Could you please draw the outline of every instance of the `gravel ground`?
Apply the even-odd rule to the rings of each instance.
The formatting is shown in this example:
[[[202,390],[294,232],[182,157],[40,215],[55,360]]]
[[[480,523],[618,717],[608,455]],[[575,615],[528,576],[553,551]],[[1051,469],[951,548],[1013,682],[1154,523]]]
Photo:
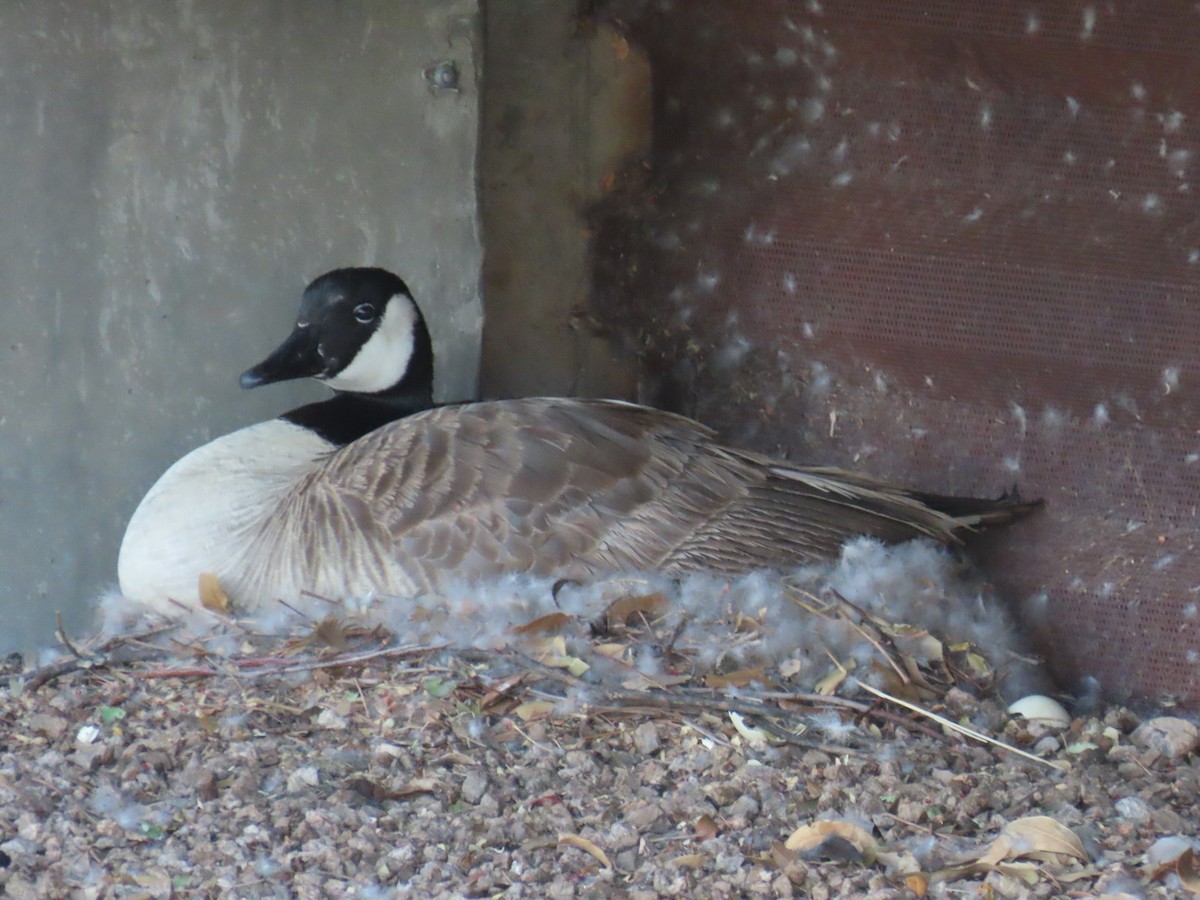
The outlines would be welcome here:
[[[0,714],[0,884],[13,897],[625,897],[1182,896],[1200,883],[1193,869],[1200,767],[1192,725],[1171,718],[1142,723],[1131,711],[1114,707],[1060,729],[1020,719],[958,678],[943,679],[919,704],[1042,758],[1038,761],[953,734],[928,717],[867,693],[851,679],[825,683],[830,697],[795,689],[786,667],[622,681],[583,671],[583,656],[615,658],[648,635],[622,622],[587,633],[585,653],[554,636],[562,621],[532,622],[522,640],[495,650],[398,648],[390,632],[328,620],[287,640],[232,632],[222,651],[168,634],[84,642],[55,666],[8,676]]]

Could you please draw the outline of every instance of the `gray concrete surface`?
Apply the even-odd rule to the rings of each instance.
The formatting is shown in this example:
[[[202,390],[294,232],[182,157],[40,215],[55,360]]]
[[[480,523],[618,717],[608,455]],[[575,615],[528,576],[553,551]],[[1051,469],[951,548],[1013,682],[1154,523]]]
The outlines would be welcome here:
[[[481,254],[475,188],[480,20],[476,0],[167,3],[156,0],[13,0],[0,6],[0,587],[0,651],[49,644],[58,608],[71,629],[87,627],[94,595],[115,581],[115,557],[124,523],[142,494],[173,459],[215,436],[323,394],[315,384],[239,392],[236,376],[268,351],[290,326],[302,284],[329,267],[368,263],[389,266],[406,278],[429,315],[439,358],[438,397],[446,400],[474,394],[479,360]],[[426,66],[454,59],[462,81],[458,91],[434,91],[422,77]]]
[[[649,61],[614,30],[576,15],[576,4],[559,0],[491,0],[486,4],[485,71],[480,158],[481,212],[485,236],[484,289],[487,326],[484,332],[481,389],[489,397],[546,394],[635,398],[637,366],[631,352],[593,330],[588,309],[592,285],[590,211],[620,184],[628,168],[650,149],[652,112]]]

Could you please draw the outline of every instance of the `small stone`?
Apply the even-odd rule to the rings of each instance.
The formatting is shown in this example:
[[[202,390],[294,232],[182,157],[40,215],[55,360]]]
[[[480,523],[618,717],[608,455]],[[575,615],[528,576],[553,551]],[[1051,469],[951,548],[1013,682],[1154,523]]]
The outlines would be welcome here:
[[[747,820],[751,819],[757,815],[759,811],[759,804],[755,797],[749,794],[743,794],[728,807],[726,811],[727,816],[740,817]]]
[[[326,708],[321,710],[317,718],[316,723],[319,727],[331,730],[343,730],[347,728],[347,719],[331,708]]]
[[[628,822],[617,822],[610,828],[607,838],[607,844],[614,850],[619,851],[638,846],[640,835]]]
[[[218,794],[218,788],[214,773],[206,767],[199,765],[194,765],[184,770],[181,781],[194,790],[198,799],[203,800],[214,800]]]
[[[1150,819],[1152,815],[1152,810],[1143,800],[1137,797],[1126,797],[1114,802],[1114,808],[1123,818],[1136,823],[1144,822]]]
[[[661,819],[663,814],[661,808],[655,803],[635,801],[625,808],[624,821],[640,831],[645,831]]]
[[[1195,751],[1200,744],[1200,732],[1194,724],[1182,718],[1166,716],[1146,720],[1133,732],[1132,741],[1138,746],[1152,750],[1170,759],[1178,759]]]
[[[1152,869],[1159,868],[1173,863],[1194,849],[1194,845],[1189,838],[1178,835],[1170,835],[1159,838],[1148,848],[1145,855],[1147,866]]]
[[[657,727],[653,722],[645,722],[637,727],[634,732],[633,739],[634,746],[638,753],[644,756],[650,756],[659,750],[661,745]]]
[[[111,763],[115,755],[113,748],[106,744],[91,744],[80,747],[75,753],[70,754],[68,758],[71,762],[87,772],[94,772],[102,767]]]
[[[52,740],[59,738],[66,730],[69,722],[63,717],[41,713],[37,713],[30,716],[28,720],[28,726],[31,731],[43,735]]]
[[[1186,819],[1174,810],[1168,807],[1164,807],[1153,811],[1152,820],[1155,830],[1168,833],[1170,832],[1183,833],[1189,830],[1190,826]]]
[[[1041,756],[1048,756],[1053,755],[1058,752],[1061,746],[1059,738],[1055,735],[1051,734],[1043,737],[1037,740],[1032,749],[1035,754]]]
[[[35,900],[43,895],[36,887],[36,886],[19,875],[14,875],[5,883],[6,895],[13,898]]]
[[[772,889],[777,897],[784,898],[789,898],[794,896],[793,886],[791,881],[786,874],[779,874],[774,880],[771,885]]]
[[[461,796],[464,801],[473,805],[477,805],[485,794],[489,783],[486,775],[480,769],[472,769],[464,778],[461,789]]]
[[[319,774],[317,768],[313,766],[305,766],[297,769],[288,775],[287,782],[287,788],[290,793],[298,792],[308,787],[313,787],[317,785],[319,781]]]

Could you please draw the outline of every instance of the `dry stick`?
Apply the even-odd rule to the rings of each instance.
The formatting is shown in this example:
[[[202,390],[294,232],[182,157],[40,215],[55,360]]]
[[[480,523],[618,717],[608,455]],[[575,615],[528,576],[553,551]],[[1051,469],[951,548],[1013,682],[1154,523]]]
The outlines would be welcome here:
[[[328,597],[306,589],[300,592],[302,596],[305,596],[339,608],[346,607],[343,601]],[[294,607],[287,607],[294,610]],[[283,603],[280,599],[278,602]]]
[[[373,660],[379,658],[393,658],[418,655],[446,649],[449,645],[409,646],[343,654],[323,660],[296,663],[275,668],[265,668],[261,671],[238,673],[243,677],[255,677],[266,674],[281,674],[344,666]]]
[[[65,633],[63,626],[61,611],[56,610],[55,616],[56,624],[55,637],[77,659],[84,659],[84,655],[77,650]]]
[[[842,609],[838,611],[849,624],[857,630],[882,655],[904,684],[911,684],[911,678],[895,659],[893,654],[900,655],[890,638],[883,633],[864,610],[837,591],[832,591],[834,597],[857,614],[861,620],[861,624],[851,621]],[[868,632],[868,628],[875,633],[875,637]],[[883,646],[883,642],[887,644],[891,652]]]
[[[892,702],[920,715],[933,719],[946,728],[986,744],[991,744],[1030,760],[1060,771],[1069,770],[1070,766],[1064,763],[1044,759],[957,723],[885,692],[858,680],[858,686],[883,699]]]
[[[177,627],[176,625],[160,626],[129,636],[118,636],[107,641],[91,656],[81,655],[66,639],[59,623],[58,634],[75,656],[46,665],[33,671],[24,680],[24,689],[31,691],[36,690],[45,684],[67,674],[77,671],[98,669],[111,665],[111,653],[131,644],[140,642]],[[165,651],[152,647],[145,647],[138,653],[120,662],[138,661],[164,655]]]

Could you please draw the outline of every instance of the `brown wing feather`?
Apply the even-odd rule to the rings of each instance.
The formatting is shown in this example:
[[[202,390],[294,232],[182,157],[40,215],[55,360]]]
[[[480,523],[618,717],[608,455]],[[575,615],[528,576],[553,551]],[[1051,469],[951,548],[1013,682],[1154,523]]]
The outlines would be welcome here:
[[[320,506],[303,512],[387,538],[395,563],[417,586],[435,584],[450,570],[471,578],[516,571],[579,577],[605,570],[659,569],[677,573],[703,568],[732,573],[770,565],[794,565],[835,555],[847,537],[868,533],[893,542],[923,534],[948,542],[969,523],[937,510],[899,489],[833,470],[783,466],[768,458],[715,444],[711,432],[691,420],[647,408],[608,401],[526,399],[439,408],[400,420],[333,454],[312,476],[323,484],[341,486],[336,496],[323,493]],[[372,559],[371,570],[382,577],[388,565]]]

